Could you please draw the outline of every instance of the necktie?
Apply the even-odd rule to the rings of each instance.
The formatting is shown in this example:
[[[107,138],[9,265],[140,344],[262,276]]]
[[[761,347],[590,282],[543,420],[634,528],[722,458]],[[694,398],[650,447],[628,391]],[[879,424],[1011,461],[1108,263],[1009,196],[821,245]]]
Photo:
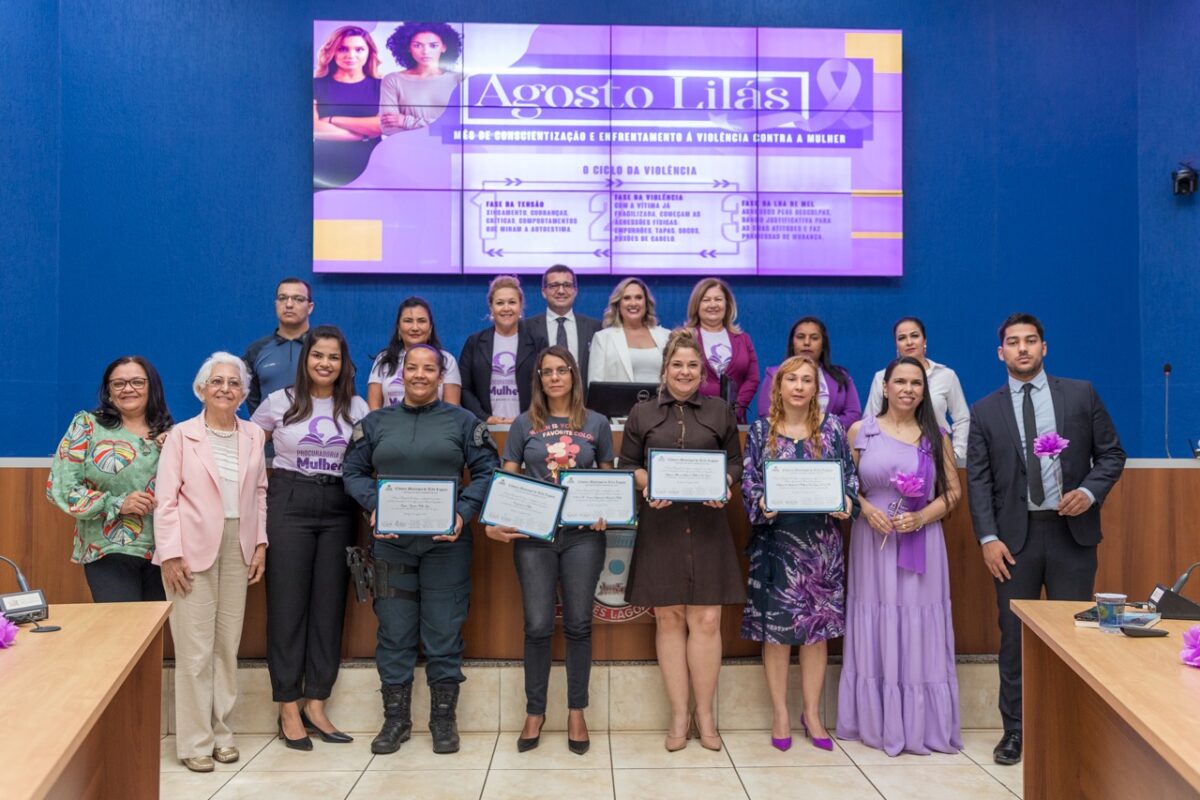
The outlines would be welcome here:
[[[569,350],[567,332],[565,326],[566,320],[566,316],[558,316],[557,321],[556,345],[565,348]]]
[[[1033,384],[1027,383],[1021,388],[1024,394],[1023,405],[1023,419],[1027,468],[1029,498],[1036,505],[1041,506],[1045,500],[1045,493],[1042,481],[1042,473],[1040,459],[1034,454],[1037,429],[1032,394]]]

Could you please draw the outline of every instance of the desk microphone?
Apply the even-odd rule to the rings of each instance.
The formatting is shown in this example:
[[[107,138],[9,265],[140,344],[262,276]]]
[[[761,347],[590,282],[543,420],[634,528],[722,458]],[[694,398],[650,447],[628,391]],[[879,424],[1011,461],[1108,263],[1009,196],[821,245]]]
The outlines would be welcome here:
[[[1194,570],[1200,567],[1200,561],[1190,565],[1187,569],[1170,588],[1158,583],[1149,600],[1164,619],[1200,620],[1200,605],[1180,594]]]
[[[59,626],[40,626],[39,621],[48,618],[48,608],[42,590],[30,590],[27,581],[16,563],[1,555],[0,560],[8,564],[14,569],[20,592],[0,595],[0,614],[15,624],[33,622],[36,626],[32,632],[50,632],[60,630]]]
[[[1164,379],[1164,447],[1167,458],[1171,458],[1169,447],[1169,378],[1172,371],[1172,365],[1168,362],[1163,364],[1162,368]]]

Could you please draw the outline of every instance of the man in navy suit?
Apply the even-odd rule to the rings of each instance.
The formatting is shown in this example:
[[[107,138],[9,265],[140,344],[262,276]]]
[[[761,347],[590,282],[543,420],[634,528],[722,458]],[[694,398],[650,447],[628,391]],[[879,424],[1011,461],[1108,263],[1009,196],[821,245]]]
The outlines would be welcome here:
[[[562,264],[552,266],[544,273],[542,281],[542,294],[547,304],[547,312],[529,318],[528,324],[537,332],[545,336],[549,344],[565,346],[575,358],[582,375],[584,395],[586,395],[590,345],[592,338],[601,328],[601,320],[574,313],[573,305],[578,293],[578,287],[575,272]]]
[[[998,358],[1007,366],[1008,383],[972,405],[967,457],[968,487],[973,526],[985,563],[995,579],[1001,632],[999,705],[1005,732],[993,755],[997,764],[1019,763],[1022,743],[1021,625],[1009,605],[1013,599],[1039,599],[1044,586],[1048,600],[1091,600],[1100,539],[1100,506],[1121,474],[1126,457],[1108,412],[1090,382],[1049,376],[1042,367],[1047,350],[1042,323],[1031,314],[1012,314],[999,328]],[[1057,458],[1034,456],[1037,437],[1056,432],[1071,443]]]

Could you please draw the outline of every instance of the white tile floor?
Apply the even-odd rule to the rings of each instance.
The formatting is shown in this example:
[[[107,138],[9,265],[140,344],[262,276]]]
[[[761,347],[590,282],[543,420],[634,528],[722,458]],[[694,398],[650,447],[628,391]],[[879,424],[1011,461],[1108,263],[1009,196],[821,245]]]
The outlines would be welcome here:
[[[703,749],[694,741],[683,751],[668,754],[662,746],[663,733],[592,731],[592,749],[582,758],[567,751],[565,733],[544,733],[539,748],[521,755],[515,751],[516,733],[464,733],[459,754],[433,755],[428,734],[417,734],[394,755],[372,756],[368,746],[374,732],[358,734],[351,745],[328,745],[315,740],[313,752],[290,751],[270,735],[239,736],[242,759],[210,774],[189,773],[176,758],[174,736],[161,741],[161,796],[164,800],[282,798],[289,800],[389,797],[440,800],[634,799],[674,800],[777,800],[785,797],[906,800],[1020,798],[1022,790],[1022,767],[998,767],[990,756],[1001,732],[993,730],[964,731],[964,751],[957,755],[890,757],[855,743],[839,743],[832,753],[818,750],[797,735],[792,750],[783,754],[771,748],[767,731],[733,731],[723,734],[724,750],[714,753]]]

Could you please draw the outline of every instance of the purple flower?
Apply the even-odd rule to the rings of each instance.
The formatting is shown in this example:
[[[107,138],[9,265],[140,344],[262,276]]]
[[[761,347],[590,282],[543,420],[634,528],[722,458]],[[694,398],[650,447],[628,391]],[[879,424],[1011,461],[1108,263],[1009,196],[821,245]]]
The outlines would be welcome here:
[[[1034,449],[1034,455],[1040,458],[1045,457],[1053,458],[1058,456],[1069,446],[1070,441],[1058,435],[1057,432],[1049,432],[1040,436],[1035,440]]]
[[[892,485],[902,496],[912,498],[918,498],[924,496],[925,492],[925,482],[924,477],[915,473],[906,473],[902,471],[897,471],[894,475],[891,481]]]
[[[0,649],[4,649],[9,647],[13,644],[19,628],[6,618],[0,617]]]
[[[1181,659],[1184,664],[1196,667],[1200,667],[1200,625],[1194,626],[1184,633],[1184,647],[1180,654]]]

